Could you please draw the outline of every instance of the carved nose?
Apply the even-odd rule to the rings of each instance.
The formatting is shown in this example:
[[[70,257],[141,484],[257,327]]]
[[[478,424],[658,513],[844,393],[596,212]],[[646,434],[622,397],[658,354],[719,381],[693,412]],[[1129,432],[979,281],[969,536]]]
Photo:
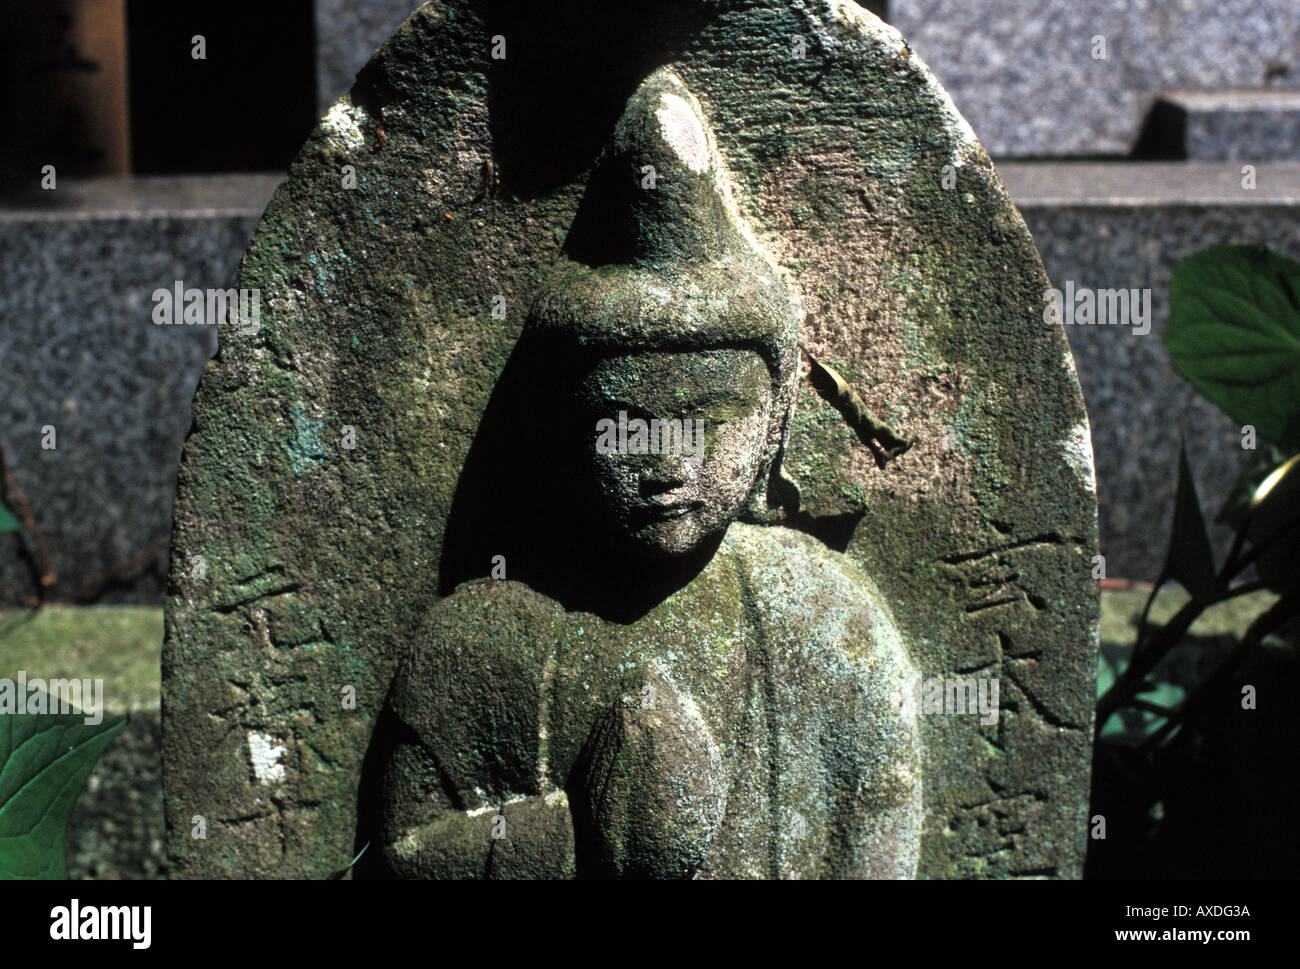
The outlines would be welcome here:
[[[694,469],[690,462],[682,456],[665,456],[651,458],[641,475],[640,482],[643,496],[647,497],[671,491],[690,482],[695,476]]]

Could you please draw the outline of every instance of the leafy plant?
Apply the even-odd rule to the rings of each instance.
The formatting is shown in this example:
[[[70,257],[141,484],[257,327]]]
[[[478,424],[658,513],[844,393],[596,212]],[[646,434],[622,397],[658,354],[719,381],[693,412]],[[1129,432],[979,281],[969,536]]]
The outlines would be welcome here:
[[[1143,746],[1158,745],[1203,710],[1208,698],[1221,689],[1248,654],[1300,612],[1300,571],[1294,567],[1295,548],[1300,542],[1300,454],[1285,460],[1283,455],[1300,449],[1300,264],[1260,246],[1220,245],[1197,252],[1178,265],[1171,282],[1171,309],[1163,342],[1178,372],[1237,422],[1254,427],[1262,444],[1244,469],[1218,520],[1235,525],[1236,535],[1226,559],[1217,567],[1184,448],[1180,453],[1173,523],[1165,563],[1143,610],[1130,660],[1098,701],[1096,728],[1100,736],[1115,714],[1126,708],[1144,711],[1152,729]],[[1140,696],[1162,689],[1153,674],[1201,614],[1213,604],[1266,588],[1280,596],[1252,622],[1215,670],[1174,705],[1165,706]],[[1163,626],[1147,622],[1157,593],[1169,579],[1180,583],[1190,595],[1189,601]]]
[[[1220,245],[1197,252],[1178,265],[1171,282],[1170,319],[1163,341],[1177,369],[1187,380],[1237,422],[1254,426],[1262,438],[1296,450],[1300,444],[1300,263],[1260,246]]]
[[[1279,697],[1294,695],[1300,685],[1300,660],[1289,632],[1300,609],[1300,571],[1295,567],[1300,537],[1300,455],[1300,378],[1300,264],[1260,246],[1214,246],[1190,256],[1175,269],[1164,344],[1178,373],[1242,426],[1244,444],[1255,438],[1232,492],[1215,519],[1235,532],[1227,557],[1216,561],[1185,449],[1180,449],[1172,526],[1163,567],[1141,611],[1132,648],[1107,643],[1102,650],[1094,759],[1093,818],[1109,822],[1111,841],[1093,840],[1086,867],[1088,877],[1281,877],[1300,860],[1291,838],[1290,808],[1300,790],[1288,768],[1300,728]],[[1161,623],[1151,617],[1158,592],[1172,580],[1188,594],[1160,602]],[[1200,622],[1206,611],[1230,600],[1240,600]],[[1265,639],[1280,632],[1284,646],[1279,650]],[[1260,684],[1258,707],[1249,684]]]
[[[0,879],[62,879],[67,877],[65,851],[68,818],[77,798],[98,759],[125,724],[125,717],[110,718],[97,725],[86,725],[82,714],[18,714],[0,715]]]

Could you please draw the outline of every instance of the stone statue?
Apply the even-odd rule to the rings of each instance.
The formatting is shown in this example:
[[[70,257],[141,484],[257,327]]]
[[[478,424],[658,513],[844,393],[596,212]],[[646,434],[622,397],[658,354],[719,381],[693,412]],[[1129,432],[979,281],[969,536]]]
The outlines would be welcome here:
[[[200,381],[178,476],[162,665],[164,786],[171,877],[731,877],[1078,878],[1086,844],[1097,636],[1096,505],[1087,419],[1063,328],[1044,326],[1042,261],[994,166],[942,87],[900,35],[851,0],[658,0],[653,13],[599,0],[429,0],[392,34],[307,140],[249,243],[235,285],[262,293],[260,327],[227,327]]]
[[[562,262],[540,294],[524,330],[545,385],[533,387],[534,429],[552,455],[548,472],[564,471],[561,494],[586,519],[587,548],[570,555],[549,542],[528,578],[467,581],[436,605],[399,671],[390,699],[394,743],[383,779],[383,856],[390,871],[405,877],[913,877],[921,819],[921,759],[915,717],[899,701],[912,667],[885,600],[859,565],[804,532],[783,526],[781,460],[799,372],[799,310],[733,210],[721,164],[695,98],[671,72],[660,69],[633,94],[579,207]],[[643,601],[636,617],[607,618],[632,600]]]

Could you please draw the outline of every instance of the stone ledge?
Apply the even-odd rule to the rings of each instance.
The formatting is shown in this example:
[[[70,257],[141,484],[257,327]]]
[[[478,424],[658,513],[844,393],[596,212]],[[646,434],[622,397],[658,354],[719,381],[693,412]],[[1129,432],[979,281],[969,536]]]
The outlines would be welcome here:
[[[217,326],[158,326],[151,321],[152,292],[182,279],[188,287],[227,289],[264,206],[281,175],[240,175],[127,179],[61,179],[53,192],[30,191],[0,204],[0,317],[0,361],[0,425],[19,487],[31,498],[33,514],[50,548],[57,577],[56,596],[66,596],[144,552],[169,533],[178,457],[190,422],[190,405],[201,370],[218,346]],[[165,570],[161,556],[154,556],[141,569],[107,591],[108,601],[161,602]],[[32,578],[14,539],[0,540],[0,587],[28,589]],[[57,449],[42,448],[42,428],[48,424],[57,428]]]
[[[1300,91],[1271,88],[1256,89],[1165,92],[1151,111],[1139,149],[1148,152],[1148,157],[1169,157],[1211,161],[1285,160],[1295,158],[1300,152]]]
[[[1132,326],[1065,326],[1089,414],[1097,477],[1102,551],[1109,576],[1154,580],[1162,562],[1172,512],[1180,433],[1186,437],[1191,466],[1206,516],[1214,516],[1229,493],[1243,459],[1240,427],[1177,375],[1161,341],[1168,315],[1170,279],[1178,261],[1198,250],[1217,243],[1257,243],[1294,257],[1300,256],[1300,163],[1261,164],[1256,167],[1257,190],[1242,190],[1240,163],[1173,162],[1165,163],[1003,162],[997,168],[1029,227],[1054,287],[1151,289],[1149,331],[1140,337]],[[1211,538],[1221,555],[1232,539],[1229,528],[1211,523]]]
[[[0,197],[0,222],[63,221],[91,219],[210,218],[259,217],[282,178],[283,174],[229,174],[206,176],[165,176],[130,178],[60,178],[55,189],[46,192],[33,188],[23,192]]]
[[[1264,83],[1273,71],[1276,86],[1296,89],[1300,11],[1293,0],[1249,0],[1239,3],[1192,0],[1135,3],[1118,0],[980,0],[889,0],[889,18],[942,82],[983,143],[996,154],[1017,157],[1127,155],[1137,140],[1149,107],[1163,88],[1240,88]],[[1094,46],[1099,35],[1107,44],[1103,53]]]
[[[1255,165],[1256,189],[1249,190],[1242,188],[1242,163],[1225,161],[1081,162],[1058,161],[1030,162],[1003,161],[994,163],[1015,204],[1023,210],[1070,207],[1139,208],[1210,206],[1300,206],[1300,162],[1263,162]]]
[[[14,284],[0,302],[18,323],[0,336],[0,356],[14,363],[7,375],[17,389],[0,395],[0,412],[21,487],[42,499],[34,508],[67,589],[88,582],[168,533],[176,457],[184,437],[193,387],[216,342],[215,333],[152,327],[147,296],[158,283],[181,277],[195,285],[225,285],[280,174],[61,181],[59,189],[0,204],[0,249],[7,243]],[[1178,435],[1165,433],[1168,413],[1176,414],[1192,438],[1194,468],[1207,509],[1221,500],[1235,473],[1219,451],[1240,431],[1174,375],[1159,344],[1171,268],[1184,254],[1220,241],[1261,242],[1293,255],[1300,253],[1300,162],[1256,165],[1256,190],[1241,188],[1241,164],[1226,162],[1003,162],[997,168],[1029,225],[1052,280],[1099,287],[1151,287],[1155,306],[1152,335],[1141,341],[1100,330],[1071,328],[1070,336],[1092,421],[1100,484],[1103,547],[1113,575],[1153,578],[1160,552],[1148,542],[1149,522],[1168,517]],[[38,449],[39,429],[53,413],[78,447],[54,456]],[[113,595],[141,603],[161,600],[160,566],[135,586]],[[56,321],[66,340],[92,352],[70,364],[50,357],[49,338]],[[17,586],[30,580],[24,563],[0,560],[0,584]],[[110,244],[119,258],[95,260],[94,251]],[[95,517],[81,514],[90,501],[103,511]],[[1219,457],[1204,450],[1208,434]],[[112,394],[100,387],[112,374]]]

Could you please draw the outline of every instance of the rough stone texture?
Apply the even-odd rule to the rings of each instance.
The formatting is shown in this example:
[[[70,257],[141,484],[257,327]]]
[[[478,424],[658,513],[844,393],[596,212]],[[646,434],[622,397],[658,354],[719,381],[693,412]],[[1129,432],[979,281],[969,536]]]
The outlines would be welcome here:
[[[573,869],[573,833],[539,869],[507,868],[491,837],[493,781],[503,784],[516,808],[551,806],[577,830],[578,872],[644,877],[891,877],[915,867],[919,798],[915,716],[895,716],[890,695],[909,674],[899,638],[880,595],[849,561],[799,531],[735,524],[698,578],[632,623],[616,623],[577,609],[569,612],[520,583],[487,581],[464,584],[438,610],[419,641],[442,649],[417,649],[395,685],[396,708],[419,741],[398,751],[388,781],[396,790],[395,837],[386,837],[396,872],[443,878],[490,868],[496,877],[557,876]],[[434,758],[449,779],[452,804],[422,777],[420,757]],[[544,795],[535,791],[538,756],[560,783]],[[464,827],[467,852],[445,851],[447,824]],[[522,829],[511,835],[507,847],[541,841]],[[570,781],[568,803],[559,787],[572,773],[598,782]],[[573,803],[579,789],[591,802]]]
[[[1176,374],[1160,341],[1167,320],[1169,280],[1178,261],[1199,249],[1221,242],[1262,243],[1294,258],[1300,256],[1300,165],[1259,165],[1255,191],[1242,190],[1240,166],[1155,164],[1139,166],[1065,165],[1003,166],[1003,173],[1031,230],[1054,285],[1152,288],[1151,332],[1139,337],[1128,327],[1066,326],[1089,412],[1097,472],[1102,547],[1109,576],[1153,580],[1163,564],[1171,521],[1180,436],[1185,439],[1202,506],[1210,516],[1219,511],[1246,457],[1240,428]],[[1220,557],[1227,553],[1231,530],[1211,524],[1211,536]]]
[[[1153,109],[1143,136],[1153,152],[1198,161],[1291,161],[1300,156],[1300,91],[1258,89],[1249,90],[1165,92]]]
[[[159,663],[162,641],[162,614],[159,608],[119,607],[49,608],[37,613],[0,610],[0,675],[11,676],[19,669],[44,679],[68,677],[103,679],[104,716],[130,715],[127,725],[112,742],[91,773],[69,819],[67,847],[68,877],[103,879],[157,878],[166,876],[161,772],[159,700]]]
[[[1271,84],[1292,88],[1300,86],[1300,7],[1291,0],[1094,0],[1090,2],[1026,0],[890,0],[888,15],[960,105],[986,148],[995,156],[1049,157],[1128,154],[1136,144],[1148,111],[1161,91],[1168,88],[1250,88]],[[1108,59],[1092,59],[1093,36],[1106,37]]]
[[[375,50],[420,4],[421,0],[315,0],[314,9],[316,49],[317,99],[320,114],[324,114],[331,104],[351,87],[357,73],[366,63]]]
[[[831,406],[800,390],[784,466],[801,491],[801,524],[844,552],[881,588],[924,676],[994,676],[1002,682],[1002,715],[995,726],[962,717],[922,717],[926,812],[918,873],[925,877],[1078,876],[1084,845],[1097,605],[1091,570],[1097,529],[1087,425],[1063,333],[1040,322],[1045,278],[1023,223],[963,120],[899,37],[850,3],[664,4],[660,18],[631,20],[603,5],[429,4],[391,38],[309,140],[266,213],[242,265],[240,284],[260,286],[271,308],[258,336],[235,335],[203,374],[180,472],[163,672],[166,806],[173,875],[191,876],[324,875],[346,865],[368,833],[356,831],[362,762],[396,662],[440,593],[439,573],[449,553],[447,523],[474,436],[533,298],[557,257],[583,191],[583,179],[633,90],[654,68],[670,64],[704,108],[737,191],[736,205],[806,308],[802,338],[815,356],[836,366],[887,421],[919,435],[919,444],[882,474]],[[543,464],[495,486],[504,499],[556,470]],[[207,841],[189,840],[192,815],[208,818]],[[342,165],[357,165],[358,189],[339,188]],[[793,35],[811,38],[806,60],[789,56]],[[508,37],[507,60],[489,58],[494,34]],[[493,295],[506,296],[506,319],[492,318]],[[189,555],[205,555],[206,576],[193,575]],[[942,187],[943,166],[955,166],[956,189]]]
[[[187,286],[227,287],[269,189],[265,178],[221,180],[149,179],[119,181],[60,181],[58,189],[8,201],[0,210],[0,349],[0,435],[9,448],[17,482],[29,497],[34,517],[51,551],[59,595],[67,595],[167,537],[177,457],[189,423],[189,405],[200,368],[216,349],[216,327],[156,326],[151,320],[153,290],[183,278]],[[0,535],[0,587],[33,594],[32,576],[14,534]],[[164,591],[162,551],[126,592],[110,589],[106,598],[157,603]],[[57,449],[42,449],[43,426],[54,425]]]

